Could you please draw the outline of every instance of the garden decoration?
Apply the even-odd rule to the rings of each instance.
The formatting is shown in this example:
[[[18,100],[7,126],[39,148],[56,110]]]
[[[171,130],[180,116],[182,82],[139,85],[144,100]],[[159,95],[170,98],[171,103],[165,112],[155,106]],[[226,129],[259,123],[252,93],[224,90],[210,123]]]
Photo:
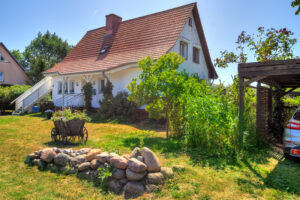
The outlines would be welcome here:
[[[86,143],[86,142],[88,138],[88,132],[85,126],[84,126],[86,121],[90,121],[90,118],[83,112],[81,112],[77,111],[73,113],[70,109],[65,109],[67,110],[59,111],[54,113],[52,118],[51,118],[53,122],[55,127],[51,129],[51,137],[54,142],[63,142],[64,145],[68,142],[66,141],[71,141],[76,142],[76,138],[80,143]]]
[[[135,198],[141,196],[144,192],[149,193],[159,191],[168,179],[172,179],[174,175],[174,172],[182,173],[186,170],[184,166],[177,165],[173,165],[173,169],[166,167],[162,167],[158,158],[149,148],[145,147],[141,149],[137,147],[133,150],[131,154],[119,155],[115,153],[104,152],[100,149],[96,149],[84,148],[79,150],[67,149],[62,149],[54,147],[40,150],[28,155],[25,161],[26,164],[31,165],[35,165],[42,170],[48,170],[55,173],[56,172],[68,175],[75,175],[79,178],[94,182],[96,186],[101,186],[104,190],[107,189],[119,195],[124,194],[125,198]]]

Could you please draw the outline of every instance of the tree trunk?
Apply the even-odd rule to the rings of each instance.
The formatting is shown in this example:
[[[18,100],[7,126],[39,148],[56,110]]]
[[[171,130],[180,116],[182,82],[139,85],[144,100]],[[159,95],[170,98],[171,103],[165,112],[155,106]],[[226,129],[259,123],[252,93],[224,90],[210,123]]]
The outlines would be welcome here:
[[[167,113],[166,124],[166,138],[168,139],[169,125],[169,117]]]

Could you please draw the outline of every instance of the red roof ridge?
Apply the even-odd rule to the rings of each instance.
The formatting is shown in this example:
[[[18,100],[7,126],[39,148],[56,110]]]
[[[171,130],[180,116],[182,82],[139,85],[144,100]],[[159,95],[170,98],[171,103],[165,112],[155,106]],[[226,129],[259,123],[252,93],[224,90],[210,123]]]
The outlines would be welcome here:
[[[125,20],[120,23],[121,24],[122,24],[135,20],[147,17],[154,15],[160,14],[166,12],[173,11],[177,9],[181,9],[185,7],[190,7],[188,6],[194,5],[193,7],[197,5],[197,2],[193,2],[193,3],[188,4],[177,7],[176,7],[169,9],[168,9],[161,11],[149,14],[134,18]],[[105,28],[105,26],[103,26],[98,28],[92,29],[86,32],[90,32],[103,28]],[[111,13],[114,15],[117,15],[115,14]],[[110,13],[109,15],[111,15]]]

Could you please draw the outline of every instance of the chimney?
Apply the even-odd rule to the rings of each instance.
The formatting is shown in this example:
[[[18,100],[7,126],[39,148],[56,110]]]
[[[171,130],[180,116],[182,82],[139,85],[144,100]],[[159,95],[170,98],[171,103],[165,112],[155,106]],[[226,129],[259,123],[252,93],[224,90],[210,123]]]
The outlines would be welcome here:
[[[122,18],[114,14],[110,14],[106,16],[106,34],[111,34],[117,32],[117,30],[119,26],[120,22],[122,22]]]

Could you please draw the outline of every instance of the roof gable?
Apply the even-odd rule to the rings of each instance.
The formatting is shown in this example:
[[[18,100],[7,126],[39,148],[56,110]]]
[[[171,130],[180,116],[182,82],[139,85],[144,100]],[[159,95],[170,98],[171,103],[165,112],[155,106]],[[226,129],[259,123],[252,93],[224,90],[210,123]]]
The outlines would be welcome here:
[[[4,47],[3,48],[11,58],[17,65],[19,67],[25,72],[24,68],[20,65],[20,64],[10,52],[2,42],[0,42],[0,46]],[[9,59],[5,58],[3,59],[7,60]]]
[[[187,5],[129,20],[121,22],[116,33],[108,36],[104,27],[88,31],[80,41],[65,58],[62,62],[56,65],[52,68],[46,71],[46,73],[50,73],[57,72],[61,74],[80,73],[84,72],[103,71],[109,70],[118,67],[137,62],[141,59],[147,56],[151,56],[153,59],[157,59],[172,48],[176,42],[181,32],[191,13],[194,14],[196,21],[201,44],[203,46],[206,62],[210,70],[210,78],[217,77],[209,55],[209,54],[202,27],[195,2]],[[105,55],[100,55],[100,51],[105,45],[105,43],[108,43],[110,47]]]

